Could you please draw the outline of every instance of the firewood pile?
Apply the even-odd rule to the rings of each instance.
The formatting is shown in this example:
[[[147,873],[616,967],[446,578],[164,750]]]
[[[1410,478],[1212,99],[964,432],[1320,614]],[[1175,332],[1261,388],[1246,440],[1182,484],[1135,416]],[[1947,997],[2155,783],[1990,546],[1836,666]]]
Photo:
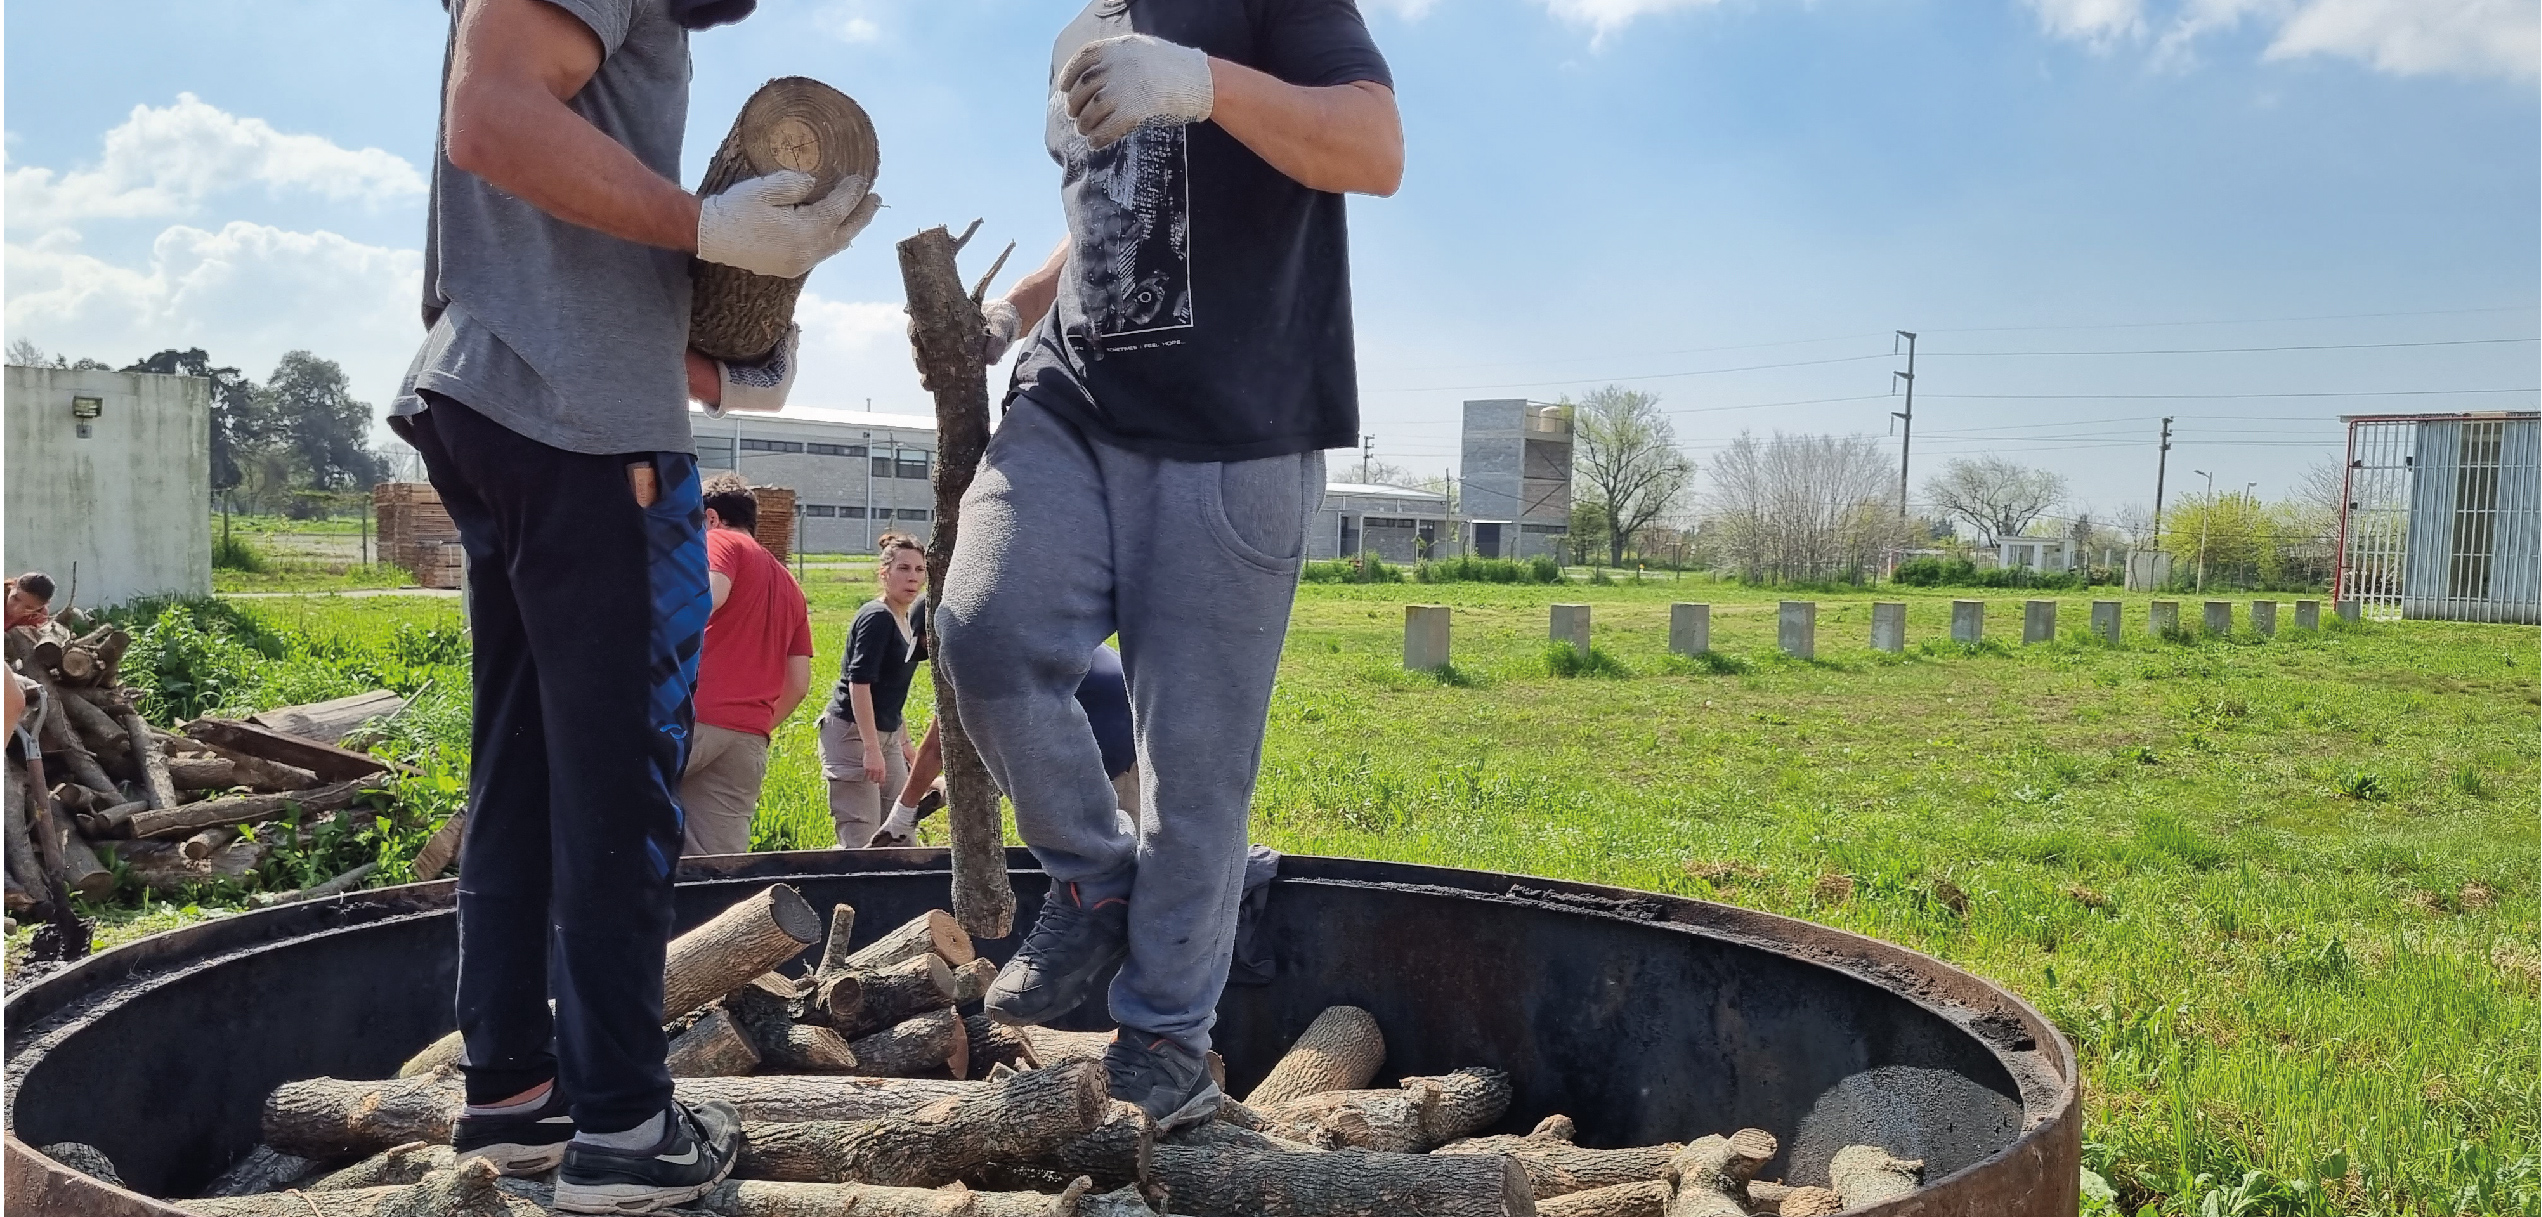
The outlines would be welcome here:
[[[793,545],[797,515],[796,492],[789,488],[772,486],[751,486],[750,491],[756,507],[755,539],[781,562],[789,559]]]
[[[67,916],[68,898],[104,899],[118,882],[106,859],[118,859],[146,887],[172,895],[191,884],[246,877],[280,844],[280,829],[268,823],[299,811],[298,832],[312,832],[328,817],[369,813],[355,807],[389,770],[385,761],[333,745],[355,723],[404,704],[392,694],[374,694],[270,712],[260,717],[292,727],[284,731],[255,722],[202,719],[172,733],[147,723],[118,674],[130,635],[108,624],[74,636],[65,625],[9,629],[5,651],[12,670],[36,682],[27,717],[42,751],[33,761],[11,756],[7,771],[5,897],[8,915]]]
[[[456,528],[431,484],[420,482],[386,482],[374,486],[374,513],[377,524],[380,554],[387,562],[410,571],[424,588],[460,588],[463,556]]]
[[[1753,1127],[1660,1145],[1608,1149],[1577,1145],[1571,1119],[1549,1115],[1523,1135],[1485,1135],[1509,1115],[1513,1089],[1501,1071],[1477,1066],[1372,1088],[1387,1051],[1374,1017],[1352,1006],[1325,1010],[1254,1090],[1204,1123],[1163,1136],[1137,1107],[1108,1098],[1101,1056],[1109,1034],[1006,1028],[975,1012],[995,972],[948,913],[934,910],[851,952],[854,910],[834,908],[824,942],[817,915],[789,886],[768,888],[671,943],[664,974],[675,1094],[683,1101],[732,1103],[742,1117],[747,1144],[733,1175],[683,1212],[728,1217],[1296,1217],[1810,1217],[1881,1202],[1917,1188],[1922,1166],[1861,1145],[1837,1154],[1832,1188],[1783,1186],[1753,1178],[1778,1150],[1775,1136]],[[482,1160],[456,1167],[447,1139],[464,1100],[455,1035],[424,1049],[389,1080],[306,1079],[279,1086],[263,1104],[263,1142],[184,1209],[205,1217],[388,1217],[423,1213],[523,1217],[547,1211],[547,1180],[501,1178]],[[57,1144],[43,1152],[95,1175],[113,1168],[91,1146]],[[819,941],[819,963],[797,974],[784,965]]]

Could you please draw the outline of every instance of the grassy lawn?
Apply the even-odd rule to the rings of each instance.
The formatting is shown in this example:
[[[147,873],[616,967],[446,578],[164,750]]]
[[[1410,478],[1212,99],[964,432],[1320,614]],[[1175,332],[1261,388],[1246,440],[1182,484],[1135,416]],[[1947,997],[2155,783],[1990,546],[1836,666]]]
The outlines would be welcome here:
[[[2537,1000],[2537,654],[2533,629],[2412,622],[2296,634],[2287,604],[2280,634],[2171,643],[2144,636],[2146,597],[2127,597],[2128,640],[2114,648],[2083,637],[2087,595],[2066,592],[2058,642],[2019,646],[2019,595],[1991,600],[1986,645],[1946,643],[1950,594],[1909,594],[1907,655],[1869,650],[1870,596],[1820,596],[1818,660],[1774,655],[1775,594],[1691,577],[1635,586],[1311,585],[1301,590],[1273,708],[1254,835],[1284,850],[1484,867],[1666,890],[1799,916],[1903,943],[2008,984],[2074,1038],[2086,1070],[2087,1160],[2126,1208],[2176,1213],[2530,1213],[2536,1210]],[[761,848],[825,845],[829,833],[808,708],[780,730],[756,837]],[[450,623],[453,601],[312,599],[237,602],[254,621],[336,637]],[[812,569],[818,699],[826,694],[849,617],[873,586],[864,569]],[[1454,605],[1457,665],[1444,677],[1400,671],[1402,605]],[[1545,653],[1548,604],[1592,603],[1602,676],[1556,677]],[[1699,665],[1664,653],[1670,601],[1711,601],[1718,661]],[[166,905],[122,916],[116,940],[183,920]]]

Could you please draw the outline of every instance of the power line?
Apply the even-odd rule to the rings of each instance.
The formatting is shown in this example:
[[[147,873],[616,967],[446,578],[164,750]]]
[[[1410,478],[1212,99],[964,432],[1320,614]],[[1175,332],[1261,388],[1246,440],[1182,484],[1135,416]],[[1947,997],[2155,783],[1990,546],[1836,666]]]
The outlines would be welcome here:
[[[2292,317],[2084,324],[2077,325],[1935,328],[1924,331],[1930,333],[1966,333],[2031,332],[2286,323],[2311,321],[2443,316],[2535,311],[2536,305],[2460,309],[2318,315]]]
[[[1894,358],[1886,353],[1823,359],[1666,373],[1626,376],[1604,376],[1559,380],[1432,386],[1371,390],[1375,393],[1399,393],[1465,391],[1530,388],[1582,384],[1653,380],[1825,365]]]
[[[2148,394],[2112,393],[2014,394],[1928,394],[1928,397],[1957,400],[2207,400],[2375,397],[2527,394],[2542,393],[2542,388],[2509,388],[2505,389],[2391,390]]]
[[[1937,355],[1949,357],[2074,357],[2257,353],[2420,348],[2532,343],[2542,340],[2536,337],[2515,337],[2378,343],[2310,344],[2222,348],[2179,348],[2089,351],[2002,351],[1958,352],[1936,351]]]

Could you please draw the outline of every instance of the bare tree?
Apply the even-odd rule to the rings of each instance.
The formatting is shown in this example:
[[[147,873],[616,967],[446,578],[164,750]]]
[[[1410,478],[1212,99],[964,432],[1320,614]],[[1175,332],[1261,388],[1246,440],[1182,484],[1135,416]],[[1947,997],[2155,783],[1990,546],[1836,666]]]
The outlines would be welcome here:
[[[1743,432],[1713,464],[1701,538],[1750,581],[1860,575],[1906,541],[1913,526],[1895,515],[1893,461],[1871,437],[1795,436],[1777,434],[1765,442]]]
[[[1574,407],[1574,477],[1587,490],[1583,498],[1599,507],[1606,522],[1610,563],[1621,566],[1625,551],[1639,531],[1655,523],[1678,506],[1692,484],[1695,464],[1677,448],[1672,422],[1658,408],[1658,395],[1611,385],[1591,392]]]
[[[61,361],[27,338],[20,337],[9,342],[6,353],[6,362],[11,365],[34,367],[49,367],[64,366]]]
[[[2288,508],[2306,529],[2325,536],[2335,536],[2345,503],[2346,492],[2345,469],[2335,460],[2324,459],[2311,464],[2299,478],[2289,498]]]
[[[1966,520],[1979,532],[1982,544],[1992,544],[2000,538],[2020,536],[2030,524],[2065,498],[2065,479],[2054,473],[2025,466],[1996,456],[1951,459],[1940,475],[1926,482],[1925,497],[1934,507],[1955,518]]]

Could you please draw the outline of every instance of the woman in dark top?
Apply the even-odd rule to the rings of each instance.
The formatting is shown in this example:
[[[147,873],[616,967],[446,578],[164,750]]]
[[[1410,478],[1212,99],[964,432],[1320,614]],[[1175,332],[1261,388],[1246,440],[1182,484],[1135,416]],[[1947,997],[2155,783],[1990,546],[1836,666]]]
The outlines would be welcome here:
[[[830,705],[818,722],[818,737],[836,836],[841,848],[864,848],[870,844],[915,757],[902,714],[916,666],[927,657],[925,606],[918,596],[926,581],[922,548],[916,540],[891,532],[877,540],[879,597],[861,607],[850,627],[837,686]]]

